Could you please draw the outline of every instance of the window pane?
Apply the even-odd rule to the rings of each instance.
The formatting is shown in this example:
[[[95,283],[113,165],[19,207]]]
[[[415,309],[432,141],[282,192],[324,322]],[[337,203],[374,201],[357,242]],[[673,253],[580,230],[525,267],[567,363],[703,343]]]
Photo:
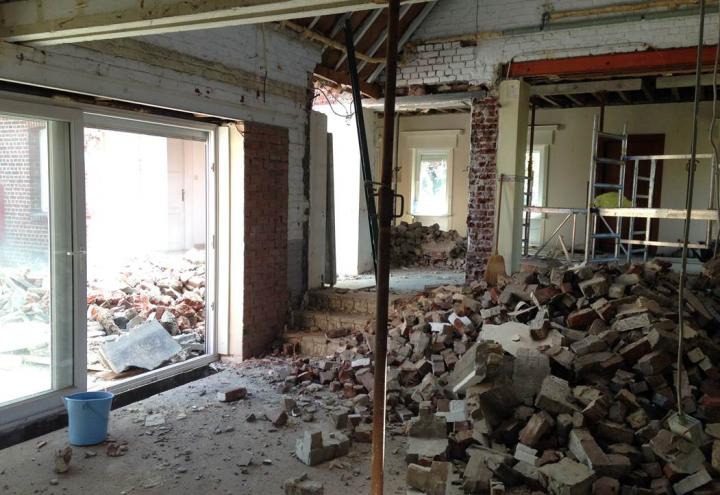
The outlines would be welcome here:
[[[418,215],[431,216],[447,215],[448,211],[448,158],[447,154],[438,154],[420,153],[416,166],[416,177],[413,213]]]
[[[103,129],[85,128],[86,208],[88,278],[88,388],[99,388],[109,385],[111,381],[200,355],[205,353],[206,233],[206,186],[207,142]],[[117,350],[128,346],[149,358],[150,368],[133,366],[134,360],[117,359]],[[134,339],[151,331],[160,332],[157,339],[149,339],[144,343]]]
[[[50,304],[50,232],[47,213],[49,204],[48,177],[49,172],[47,134],[48,122],[0,115],[0,385],[0,404],[52,390],[51,346],[52,340]]]

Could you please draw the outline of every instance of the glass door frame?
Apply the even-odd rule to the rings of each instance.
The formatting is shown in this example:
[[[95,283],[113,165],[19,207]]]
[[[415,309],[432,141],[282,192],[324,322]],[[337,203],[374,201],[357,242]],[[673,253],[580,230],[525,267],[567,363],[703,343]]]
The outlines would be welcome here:
[[[57,368],[56,357],[57,344],[51,347],[51,367],[53,389],[0,406],[0,429],[11,428],[44,417],[54,411],[63,410],[62,397],[86,389],[86,334],[85,314],[86,310],[86,278],[84,256],[85,249],[84,188],[77,178],[84,178],[83,123],[83,113],[78,109],[55,105],[50,101],[43,103],[15,98],[9,99],[0,97],[0,114],[66,123],[70,133],[62,143],[52,139],[48,147],[63,146],[67,157],[55,166],[50,162],[49,180],[51,197],[59,195],[62,199],[50,202],[51,218],[49,225],[50,237],[55,225],[62,225],[68,230],[64,252],[56,251],[52,237],[49,243],[49,252],[51,272],[51,302],[50,315],[69,310],[70,314],[63,323],[51,320],[51,340],[54,344],[61,338],[72,339],[72,360],[72,384],[54,390]],[[54,257],[66,257],[70,272],[64,281],[70,282],[70,298],[63,308],[53,307],[56,299],[53,266],[57,267]],[[58,218],[56,208],[60,203],[63,215]],[[52,170],[56,167],[65,167],[60,173]]]
[[[218,160],[218,125],[161,116],[151,116],[136,112],[108,109],[95,106],[84,106],[84,127],[140,133],[156,131],[161,134],[163,128],[172,129],[171,136],[182,140],[184,131],[189,135],[196,135],[200,132],[206,134],[206,296],[206,353],[200,356],[145,372],[139,375],[121,380],[109,387],[102,389],[118,394],[215,362],[220,359],[218,344],[217,295],[218,278],[217,274],[218,256],[216,241],[217,237],[217,187],[218,175],[216,171]]]
[[[64,412],[62,397],[75,392],[87,390],[87,280],[85,200],[84,135],[86,117],[91,122],[104,118],[121,119],[127,124],[136,123],[139,133],[146,126],[167,126],[207,133],[206,190],[206,354],[122,380],[106,389],[115,393],[122,393],[218,361],[221,353],[227,353],[228,337],[225,279],[218,276],[218,266],[227,266],[227,260],[220,260],[218,253],[218,237],[219,217],[224,218],[218,198],[219,179],[218,168],[226,169],[228,140],[223,126],[185,119],[146,114],[138,111],[111,109],[103,106],[80,103],[70,100],[56,100],[44,97],[0,91],[0,113],[42,119],[68,122],[70,130],[70,189],[68,197],[71,202],[72,249],[65,254],[72,259],[72,328],[69,333],[73,341],[73,385],[46,393],[0,406],[0,434],[11,429]],[[223,330],[218,332],[218,312]],[[223,301],[218,307],[218,295]],[[229,255],[223,248],[223,256]]]

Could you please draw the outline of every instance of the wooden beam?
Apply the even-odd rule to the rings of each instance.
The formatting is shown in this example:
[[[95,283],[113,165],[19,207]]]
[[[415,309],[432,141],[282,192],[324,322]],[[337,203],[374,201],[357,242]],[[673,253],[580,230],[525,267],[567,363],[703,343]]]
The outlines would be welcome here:
[[[695,47],[660,50],[648,50],[644,51],[541,60],[513,62],[507,72],[510,78],[528,77],[610,75],[650,73],[682,70],[693,71],[695,66],[696,51]],[[709,67],[713,65],[716,46],[704,46],[702,53],[702,65]]]
[[[382,9],[377,9],[370,13],[365,20],[361,26],[354,34],[354,41],[356,47],[358,44],[370,28],[376,21],[382,12]],[[347,57],[347,53],[345,51],[342,55],[336,64],[333,70],[339,70],[343,65]]]
[[[113,56],[183,73],[192,74],[200,73],[209,80],[213,80],[263,93],[267,93],[287,98],[297,102],[304,102],[307,98],[307,88],[305,84],[295,85],[271,79],[266,79],[261,75],[236,68],[231,68],[218,62],[214,62],[136,40],[125,39],[123,40],[90,42],[83,44],[82,48]]]
[[[642,91],[644,94],[647,100],[651,103],[655,101],[654,95],[651,88],[646,84],[644,83],[642,86]]]
[[[531,87],[531,95],[546,96],[559,95],[580,94],[615,91],[632,91],[641,89],[642,79],[620,79],[618,80],[596,81],[587,82],[550,84],[536,85]]]
[[[538,95],[541,99],[549,103],[553,106],[558,108],[562,106],[561,105],[553,99],[551,97],[543,95]]]
[[[330,38],[290,21],[283,21],[279,24],[284,28],[289,29],[296,32],[309,39],[321,43],[326,47],[331,47],[346,54],[347,48],[343,44]],[[386,60],[381,58],[372,57],[360,52],[356,51],[355,55],[357,59],[364,61],[366,63],[373,63],[377,64],[382,63]]]
[[[315,75],[320,78],[334,83],[349,86],[351,85],[350,76],[345,72],[337,71],[321,65],[318,65],[314,71]],[[380,98],[382,95],[382,91],[380,86],[376,84],[364,83],[361,82],[360,89],[362,93],[372,98]]]
[[[62,2],[55,0],[20,0],[7,3],[0,3],[0,40],[41,46],[193,30],[270,22],[374,9],[380,7],[377,0],[159,0],[152,1],[124,0],[101,0]],[[402,4],[423,3],[428,0],[403,0]]]
[[[437,0],[432,0],[427,3],[416,17],[412,21],[400,38],[397,50],[402,51],[403,47],[417,30],[435,6],[437,4]],[[385,63],[380,63],[367,80],[371,83],[381,74],[385,67]]]
[[[656,89],[662,89],[680,88],[689,87],[694,87],[695,83],[695,75],[681,75],[679,76],[674,76],[658,77],[656,80]],[[713,74],[701,74],[701,86],[712,86],[713,82]],[[720,85],[720,76],[718,76],[718,82]]]
[[[579,106],[583,106],[583,103],[576,97],[571,94],[566,94],[562,96],[564,96],[574,104]]]
[[[372,44],[367,52],[368,56],[374,56],[380,48],[380,47],[384,45],[387,38],[387,30],[384,28],[380,35]],[[411,5],[407,4],[401,8],[400,13],[400,19],[401,21],[408,12],[409,12]],[[358,75],[362,72],[368,62],[362,61],[358,66]]]

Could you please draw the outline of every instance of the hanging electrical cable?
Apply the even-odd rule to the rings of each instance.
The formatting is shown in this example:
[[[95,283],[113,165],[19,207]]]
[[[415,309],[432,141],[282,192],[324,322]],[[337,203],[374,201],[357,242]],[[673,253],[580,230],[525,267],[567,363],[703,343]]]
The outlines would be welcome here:
[[[693,106],[693,121],[690,160],[688,164],[686,191],[686,213],[683,232],[683,242],[680,279],[678,289],[678,344],[676,378],[677,402],[678,419],[680,424],[686,424],[686,418],[683,410],[682,395],[682,389],[684,334],[684,293],[687,276],[688,245],[693,199],[695,170],[696,166],[698,119],[701,84],[702,56],[704,33],[705,9],[705,0],[700,0],[699,31],[697,48],[695,82],[695,90]]]
[[[350,120],[355,114],[354,110],[350,111],[338,98],[333,96],[331,99],[329,94],[320,87],[316,87],[315,90],[321,94],[317,94],[312,98],[314,99],[322,95],[325,99],[332,112],[337,116]],[[333,105],[333,101],[340,106],[341,106],[345,113],[340,113],[336,111]],[[350,102],[352,105],[352,100]]]

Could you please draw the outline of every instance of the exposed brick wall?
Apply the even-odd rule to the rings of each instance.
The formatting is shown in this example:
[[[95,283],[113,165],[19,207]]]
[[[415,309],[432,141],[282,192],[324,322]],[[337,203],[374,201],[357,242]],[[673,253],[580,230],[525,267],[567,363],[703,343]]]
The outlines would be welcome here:
[[[288,269],[288,160],[289,145],[288,129],[246,121],[244,129],[245,179],[245,242],[243,344],[243,359],[266,352],[273,341],[282,331],[287,319],[289,297],[287,273]]]
[[[495,213],[495,201],[497,166],[496,161],[498,129],[498,103],[496,98],[489,97],[473,100],[471,131],[471,146],[469,170],[469,204],[467,224],[468,228],[468,246],[466,268],[466,278],[468,282],[481,279],[484,274],[487,257],[492,254],[494,237]]]
[[[48,264],[48,215],[41,211],[40,170],[39,142],[41,129],[45,127],[45,122],[39,121],[0,118],[0,186],[2,190],[2,228],[0,234],[0,265],[25,265],[29,263]]]

